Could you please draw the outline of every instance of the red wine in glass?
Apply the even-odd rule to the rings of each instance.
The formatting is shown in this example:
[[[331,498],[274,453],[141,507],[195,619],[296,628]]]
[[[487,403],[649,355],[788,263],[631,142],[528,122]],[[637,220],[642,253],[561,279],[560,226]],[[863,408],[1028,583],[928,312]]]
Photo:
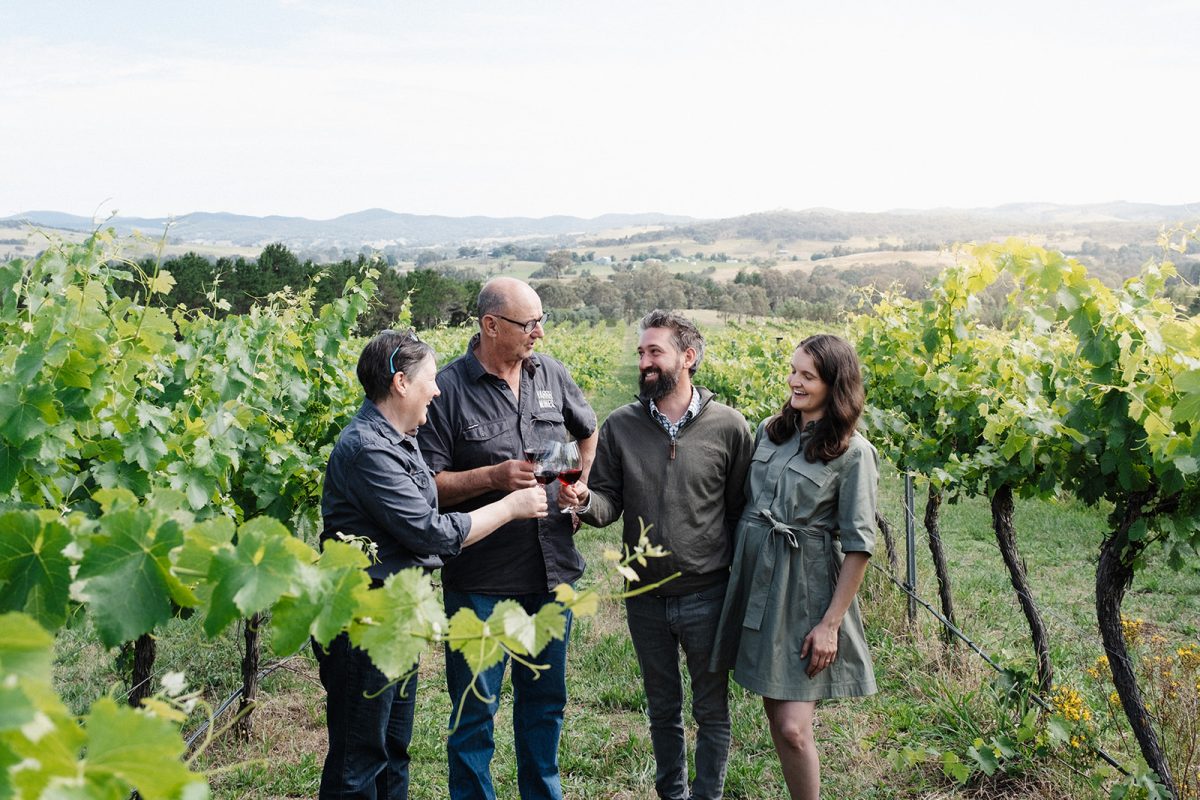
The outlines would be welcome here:
[[[540,465],[535,473],[535,480],[540,484],[544,486],[548,484],[560,476],[557,469],[551,466]]]
[[[559,479],[563,486],[569,486],[579,480],[581,473],[581,459],[577,441],[566,441],[561,444],[558,451],[558,461]],[[561,513],[571,513],[575,511],[575,507],[569,506],[561,509]]]

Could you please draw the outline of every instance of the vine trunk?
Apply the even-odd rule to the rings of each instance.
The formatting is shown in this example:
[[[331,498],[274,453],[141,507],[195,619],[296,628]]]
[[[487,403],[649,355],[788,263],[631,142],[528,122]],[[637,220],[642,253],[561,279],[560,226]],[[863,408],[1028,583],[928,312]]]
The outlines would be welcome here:
[[[245,740],[251,735],[253,728],[252,714],[257,697],[261,651],[260,629],[265,615],[258,613],[253,615],[244,622],[244,637],[245,649],[242,665],[243,688],[237,717],[236,728],[237,734]]]
[[[141,706],[142,700],[151,696],[153,687],[153,670],[156,657],[156,641],[151,633],[146,633],[135,639],[131,682],[132,688],[128,696],[128,703],[135,708]]]
[[[1127,535],[1130,528],[1141,516],[1141,502],[1131,502],[1118,527],[1102,544],[1096,571],[1096,604],[1097,620],[1114,683],[1125,714],[1148,767],[1155,771],[1172,798],[1180,798],[1168,762],[1146,707],[1129,654],[1121,619],[1121,606],[1134,574],[1133,562],[1145,547],[1144,543],[1130,542]]]
[[[950,580],[942,540],[940,534],[940,509],[944,495],[931,482],[928,492],[928,498],[924,515],[924,525],[928,534],[928,541],[938,583],[942,614],[951,624],[957,626],[953,605]],[[942,637],[947,646],[956,642],[950,628],[943,627]]]
[[[1029,627],[1037,661],[1038,687],[1042,694],[1048,694],[1053,684],[1053,669],[1049,653],[1048,636],[1045,625],[1028,583],[1025,563],[1016,544],[1013,520],[1014,512],[1012,486],[1005,484],[997,489],[991,500],[994,532],[1013,587]]]
[[[890,568],[891,574],[894,577],[900,574],[900,566],[894,538],[890,523],[877,511],[875,517],[876,524],[885,541],[887,556]]]

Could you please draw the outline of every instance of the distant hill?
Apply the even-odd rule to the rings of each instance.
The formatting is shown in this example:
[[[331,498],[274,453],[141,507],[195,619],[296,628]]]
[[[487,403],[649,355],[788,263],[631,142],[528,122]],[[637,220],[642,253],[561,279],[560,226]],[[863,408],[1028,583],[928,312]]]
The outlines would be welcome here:
[[[1085,235],[1118,227],[1136,231],[1143,237],[1161,226],[1182,223],[1195,224],[1200,217],[1200,203],[1176,206],[1115,202],[1089,205],[1060,205],[1044,203],[1012,204],[993,208],[910,210],[865,213],[818,209],[800,211],[778,210],[713,221],[696,222],[661,231],[638,234],[633,240],[646,242],[685,237],[701,242],[711,242],[727,239],[844,241],[856,236],[890,236],[912,241],[940,242],[978,240],[1007,235],[1072,231]]]
[[[344,246],[356,247],[365,243],[410,246],[448,245],[481,239],[551,237],[592,234],[619,228],[684,224],[695,220],[691,217],[653,213],[637,214],[607,214],[590,220],[566,215],[541,218],[515,217],[498,218],[481,216],[463,217],[404,214],[378,209],[370,209],[327,220],[277,216],[258,217],[223,213],[196,212],[176,217],[170,226],[169,239],[174,242],[259,246],[279,241],[291,247]],[[0,223],[26,222],[38,226],[78,231],[91,231],[98,225],[93,219],[52,211],[30,211],[3,219]],[[167,218],[118,217],[102,221],[103,227],[111,227],[123,235],[138,231],[149,236],[160,236],[168,222]]]
[[[1174,206],[1123,202],[1081,205],[1022,203],[989,208],[909,210],[866,213],[819,208],[799,211],[777,210],[718,220],[703,220],[671,214],[609,214],[589,219],[570,216],[532,217],[457,217],[397,213],[382,209],[369,209],[326,220],[276,216],[259,217],[222,213],[196,212],[174,218],[168,237],[172,243],[221,244],[258,247],[277,241],[294,248],[357,248],[364,244],[380,247],[390,244],[408,247],[451,246],[479,240],[553,238],[569,245],[577,238],[608,236],[621,229],[621,241],[650,242],[683,237],[706,243],[726,239],[843,241],[856,236],[889,236],[913,242],[941,242],[975,240],[1017,234],[1052,233],[1068,230],[1085,235],[1116,228],[1141,238],[1152,236],[1159,226],[1195,222],[1200,216],[1200,203]],[[31,211],[1,220],[5,223],[27,222],[37,226],[88,232],[97,226],[92,219],[51,211]],[[136,230],[153,237],[162,235],[167,218],[114,217],[101,223],[125,235]],[[626,233],[638,227],[655,227],[661,230]]]

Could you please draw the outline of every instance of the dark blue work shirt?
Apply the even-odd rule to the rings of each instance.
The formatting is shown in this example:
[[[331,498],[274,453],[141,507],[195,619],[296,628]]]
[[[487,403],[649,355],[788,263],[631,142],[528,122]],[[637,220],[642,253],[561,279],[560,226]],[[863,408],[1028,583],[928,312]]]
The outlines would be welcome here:
[[[368,398],[342,432],[330,456],[322,493],[323,541],[335,538],[335,533],[367,537],[378,545],[378,561],[367,569],[372,578],[379,581],[404,568],[416,566],[431,570],[442,565],[442,558],[457,555],[470,531],[471,519],[464,513],[439,514],[435,481],[413,437],[397,431]]]
[[[560,361],[536,353],[526,360],[520,373],[519,398],[515,397],[506,381],[487,372],[474,353],[480,337],[474,336],[465,354],[440,370],[436,379],[441,393],[429,407],[427,423],[418,430],[419,444],[432,471],[462,472],[524,457],[525,443],[548,436],[565,439],[568,432],[578,440],[590,437],[596,428],[596,415]],[[546,518],[514,520],[446,563],[442,570],[443,585],[456,591],[509,595],[545,592],[562,582],[575,582],[582,574],[585,562],[574,545],[571,515],[557,512],[558,481],[548,485],[550,513]],[[493,490],[454,506],[453,511],[469,511],[500,499],[507,493]]]

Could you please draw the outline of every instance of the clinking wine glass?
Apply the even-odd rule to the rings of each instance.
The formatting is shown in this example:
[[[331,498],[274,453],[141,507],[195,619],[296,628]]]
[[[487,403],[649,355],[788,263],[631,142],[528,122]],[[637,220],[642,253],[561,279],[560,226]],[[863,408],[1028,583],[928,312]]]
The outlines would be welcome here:
[[[525,460],[533,464],[535,480],[544,487],[558,477],[558,443],[552,440],[540,440],[534,439],[526,445],[524,452]]]
[[[558,457],[558,479],[564,487],[574,484],[581,476],[581,459],[578,444],[575,440],[558,443],[557,453]],[[574,506],[569,506],[561,509],[561,513],[572,513],[578,509]]]

